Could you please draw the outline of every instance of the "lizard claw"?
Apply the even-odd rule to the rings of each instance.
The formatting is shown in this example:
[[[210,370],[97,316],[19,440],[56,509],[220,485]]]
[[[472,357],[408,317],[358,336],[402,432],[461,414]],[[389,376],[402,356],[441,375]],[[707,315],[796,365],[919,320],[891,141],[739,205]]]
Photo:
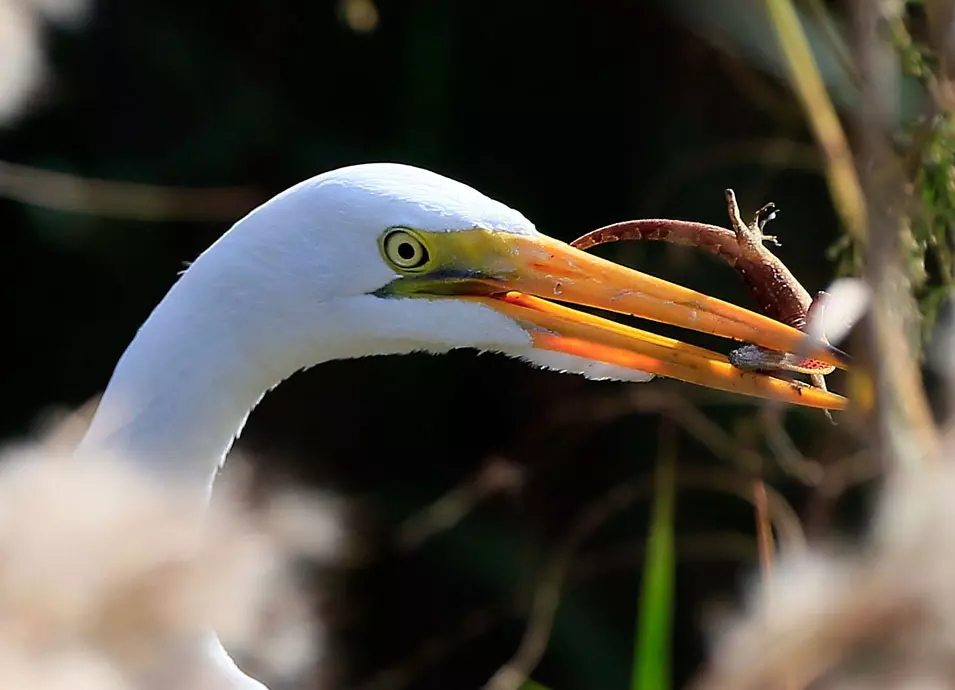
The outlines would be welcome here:
[[[755,213],[753,225],[758,228],[761,233],[768,222],[775,219],[778,214],[779,210],[774,202],[769,202],[762,207]]]

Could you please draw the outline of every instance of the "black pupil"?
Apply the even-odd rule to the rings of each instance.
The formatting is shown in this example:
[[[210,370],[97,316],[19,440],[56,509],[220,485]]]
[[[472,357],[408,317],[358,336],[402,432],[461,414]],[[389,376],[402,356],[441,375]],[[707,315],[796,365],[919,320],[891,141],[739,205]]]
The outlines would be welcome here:
[[[397,252],[400,257],[405,260],[412,260],[416,255],[416,248],[409,242],[402,242],[398,244]]]

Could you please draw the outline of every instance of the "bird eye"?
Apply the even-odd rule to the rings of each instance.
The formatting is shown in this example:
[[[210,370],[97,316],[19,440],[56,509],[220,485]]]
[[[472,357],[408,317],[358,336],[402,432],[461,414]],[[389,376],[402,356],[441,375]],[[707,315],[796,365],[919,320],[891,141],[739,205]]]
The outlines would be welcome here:
[[[399,269],[411,270],[423,267],[430,259],[429,253],[423,242],[407,230],[398,229],[390,231],[383,239],[382,248],[386,259]]]

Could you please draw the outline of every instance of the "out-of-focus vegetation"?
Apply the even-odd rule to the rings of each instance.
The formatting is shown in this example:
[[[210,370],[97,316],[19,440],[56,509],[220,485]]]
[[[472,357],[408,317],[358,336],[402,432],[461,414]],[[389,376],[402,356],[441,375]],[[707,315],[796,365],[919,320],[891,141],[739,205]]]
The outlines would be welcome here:
[[[643,574],[632,676],[630,687],[663,690],[671,686],[671,669],[672,659],[670,639],[672,632],[673,582],[675,570],[674,530],[675,492],[675,449],[664,445],[660,452],[656,474],[655,493]],[[663,426],[669,437],[673,438],[672,426]]]
[[[6,349],[0,435],[23,436],[51,405],[78,406],[101,390],[118,355],[184,265],[259,201],[309,175],[361,160],[401,160],[456,177],[522,210],[546,233],[566,240],[617,219],[663,216],[725,224],[724,188],[733,187],[745,209],[773,200],[780,206],[778,254],[813,293],[840,275],[863,276],[871,294],[871,310],[843,345],[855,357],[852,373],[833,376],[831,386],[857,403],[834,427],[815,411],[785,409],[663,381],[639,385],[589,382],[469,353],[329,363],[293,378],[267,397],[243,433],[241,447],[254,459],[256,493],[266,496],[282,482],[333,489],[352,507],[353,558],[310,570],[307,582],[325,626],[323,687],[375,690],[483,687],[564,690],[639,687],[835,687],[864,678],[865,687],[892,687],[887,676],[946,678],[950,621],[950,493],[952,344],[938,335],[955,277],[953,3],[802,0],[462,2],[360,0],[261,2],[0,0],[0,223],[4,227],[0,287]],[[605,256],[751,307],[750,297],[726,266],[683,248],[621,243],[598,250]],[[653,468],[660,455],[672,461],[674,500],[669,515]],[[246,649],[249,671],[267,676],[271,668]],[[841,540],[863,544],[834,554],[822,546]],[[726,616],[749,598],[741,618]]]

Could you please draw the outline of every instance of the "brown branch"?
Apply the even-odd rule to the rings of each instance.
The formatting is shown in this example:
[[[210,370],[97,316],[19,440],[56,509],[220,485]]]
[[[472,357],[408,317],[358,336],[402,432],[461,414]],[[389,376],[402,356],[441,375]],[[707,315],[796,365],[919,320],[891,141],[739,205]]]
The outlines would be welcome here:
[[[754,501],[759,558],[763,580],[767,585],[772,575],[772,564],[774,545],[772,529],[768,517],[768,501],[766,485],[762,480],[756,480],[753,485]]]
[[[428,539],[438,533],[451,529],[481,502],[499,494],[518,490],[523,482],[523,469],[514,463],[502,458],[493,457],[489,459],[475,477],[450,490],[424,509],[404,521],[397,529],[397,542],[400,547],[406,549],[414,549],[419,547]]]
[[[571,530],[544,570],[538,581],[524,635],[518,649],[508,662],[502,665],[483,688],[487,690],[518,690],[538,665],[545,652],[560,601],[560,597],[569,568],[581,543],[613,516],[630,506],[639,499],[648,499],[652,494],[656,479],[652,477],[644,477],[633,482],[616,487],[589,508]],[[712,469],[684,468],[676,478],[677,490],[700,489],[733,495],[751,504],[754,500],[750,481],[736,474]],[[778,532],[785,551],[802,551],[805,547],[805,539],[796,513],[780,494],[766,487],[766,515]]]
[[[808,486],[818,486],[824,479],[825,469],[819,462],[809,459],[802,455],[787,432],[782,423],[782,412],[777,406],[764,406],[761,411],[761,428],[767,443],[775,458],[778,466],[786,473]]]
[[[0,196],[27,204],[63,211],[130,220],[161,221],[234,221],[263,201],[261,194],[250,188],[236,187],[200,189],[151,185],[89,178],[22,165],[0,161]]]
[[[488,634],[498,626],[528,614],[527,602],[520,602],[505,610],[479,609],[465,615],[457,625],[429,639],[401,663],[376,673],[369,679],[359,684],[354,690],[401,690],[411,684],[417,676],[454,652],[459,651],[465,643],[482,635]],[[745,561],[756,557],[756,547],[752,537],[733,532],[705,532],[676,537],[677,559],[681,561]],[[610,547],[589,555],[585,561],[574,565],[568,576],[568,581],[577,584],[588,581],[615,569],[639,566],[643,558],[644,542],[628,540],[625,544]]]

